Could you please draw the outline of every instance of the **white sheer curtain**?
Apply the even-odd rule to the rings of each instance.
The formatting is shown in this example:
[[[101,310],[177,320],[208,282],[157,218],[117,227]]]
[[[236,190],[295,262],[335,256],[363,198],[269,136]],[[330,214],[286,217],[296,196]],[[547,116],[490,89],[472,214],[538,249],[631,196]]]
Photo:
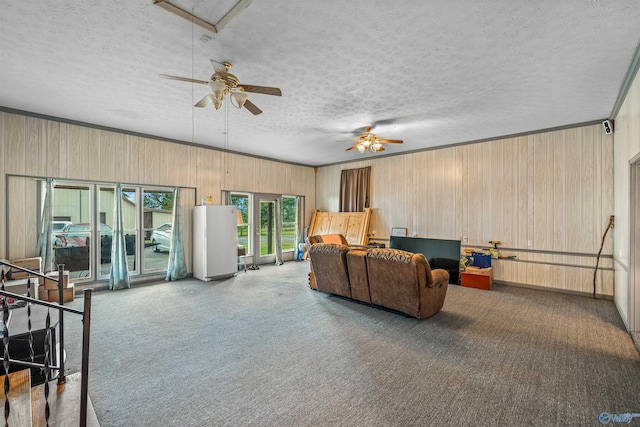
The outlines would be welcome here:
[[[171,243],[170,247],[167,271],[165,279],[167,281],[172,281],[181,279],[187,276],[187,272],[183,241],[183,219],[182,219],[180,202],[181,196],[180,197],[181,191],[176,187],[174,189],[172,227]]]
[[[122,185],[117,183],[115,193],[114,214],[114,223],[112,244],[111,253],[111,267],[109,283],[109,289],[119,289],[130,288],[130,278],[128,270],[128,266],[126,248],[126,244],[124,234],[122,208]]]

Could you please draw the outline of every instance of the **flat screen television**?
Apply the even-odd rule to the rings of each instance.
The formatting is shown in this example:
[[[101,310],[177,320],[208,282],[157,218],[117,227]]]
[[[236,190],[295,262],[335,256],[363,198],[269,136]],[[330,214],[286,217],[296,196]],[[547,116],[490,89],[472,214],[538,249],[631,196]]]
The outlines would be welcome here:
[[[447,270],[450,275],[450,283],[458,284],[459,272],[459,264],[461,249],[461,240],[455,240],[405,237],[390,236],[390,248],[398,249],[414,253],[422,253],[429,262],[432,269],[441,268]]]
[[[390,236],[390,248],[399,249],[415,253],[422,253],[427,259],[438,258],[447,258],[459,261],[461,250],[461,240],[452,240],[425,238],[402,237],[394,236]]]

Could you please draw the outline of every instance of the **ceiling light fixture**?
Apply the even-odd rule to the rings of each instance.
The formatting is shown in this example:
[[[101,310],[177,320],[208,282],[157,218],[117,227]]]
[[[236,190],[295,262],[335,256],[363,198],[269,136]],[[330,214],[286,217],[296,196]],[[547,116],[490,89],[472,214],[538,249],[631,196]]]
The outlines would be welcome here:
[[[221,107],[226,96],[230,98],[229,102],[235,107],[239,109],[243,108],[248,99],[248,95],[243,91],[236,76],[228,72],[231,68],[231,64],[227,62],[222,62],[226,69],[224,73],[217,72],[213,74],[208,84],[212,92],[195,105],[201,108],[212,103],[217,110]]]
[[[383,145],[388,143],[393,144],[401,144],[404,142],[402,140],[380,139],[376,134],[371,133],[372,127],[367,127],[366,132],[362,134],[357,138],[349,141],[355,142],[355,144],[345,150],[348,151],[356,148],[360,153],[364,153],[368,150],[375,152],[380,152],[385,150]]]
[[[211,90],[211,92],[194,105],[197,107],[205,107],[213,103],[216,110],[220,109],[227,95],[230,99],[230,103],[235,107],[239,109],[243,108],[248,99],[248,95],[239,88],[232,85],[229,80],[220,77],[214,74],[211,81],[208,84]],[[232,76],[229,73],[228,76]]]
[[[356,147],[361,154],[369,150],[373,152],[378,152],[383,150],[382,144],[379,140],[376,135],[369,133],[361,136],[359,141]]]

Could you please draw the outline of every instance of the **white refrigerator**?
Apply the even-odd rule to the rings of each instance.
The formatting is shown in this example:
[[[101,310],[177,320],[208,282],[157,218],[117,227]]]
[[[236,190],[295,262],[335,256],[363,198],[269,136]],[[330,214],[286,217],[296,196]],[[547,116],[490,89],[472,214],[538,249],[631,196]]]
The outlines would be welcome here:
[[[204,281],[232,276],[237,273],[238,246],[237,229],[237,210],[235,206],[221,205],[203,205],[194,207],[193,238],[193,276]]]

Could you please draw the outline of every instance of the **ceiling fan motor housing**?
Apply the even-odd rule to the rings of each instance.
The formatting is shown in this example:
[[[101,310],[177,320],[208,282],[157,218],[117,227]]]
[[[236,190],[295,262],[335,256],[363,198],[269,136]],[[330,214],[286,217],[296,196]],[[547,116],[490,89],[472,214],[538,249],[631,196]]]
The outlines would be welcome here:
[[[221,81],[231,88],[237,88],[239,84],[239,80],[235,75],[228,73],[227,73],[225,77],[220,76],[217,72],[213,74],[212,73],[210,80],[213,81],[219,80]]]

